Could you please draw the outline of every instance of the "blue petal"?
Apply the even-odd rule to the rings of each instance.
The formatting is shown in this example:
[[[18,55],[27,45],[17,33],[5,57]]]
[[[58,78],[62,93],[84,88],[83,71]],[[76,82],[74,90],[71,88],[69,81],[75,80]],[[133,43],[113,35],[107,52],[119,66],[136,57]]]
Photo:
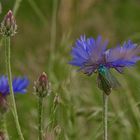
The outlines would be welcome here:
[[[126,67],[133,66],[139,59],[140,61],[140,57],[138,56],[140,53],[140,48],[138,47],[137,46],[137,45],[133,43],[129,40],[129,41],[124,43],[122,47],[120,46],[115,47],[117,48],[113,48],[105,52],[108,52],[104,54],[106,55],[106,61],[107,65],[110,65],[110,67],[115,67],[113,68],[122,67]]]
[[[22,78],[20,77],[16,78],[13,80],[13,89],[15,93],[19,92],[17,93],[23,93],[23,90],[25,93],[25,90],[29,84],[29,80],[25,77]]]
[[[29,84],[29,79],[28,81],[27,77],[15,77],[12,83],[13,85],[13,89],[14,93],[24,93],[28,90],[25,89],[27,88]],[[0,93],[4,96],[8,95],[10,92],[8,81],[8,80],[7,76],[3,76],[5,75],[1,76],[0,77]]]
[[[78,39],[75,43],[75,44],[72,49],[71,54],[73,58],[71,62],[69,64],[80,67],[80,69],[81,69],[86,73],[90,74],[91,73],[96,69],[99,63],[103,61],[102,59],[105,59],[103,58],[104,52],[105,50],[108,42],[107,41],[103,42],[102,41],[102,37],[100,36],[98,36],[96,40],[94,38],[90,37],[91,38],[86,38],[85,34],[84,36],[81,36],[80,39]],[[96,68],[95,67],[96,65]]]

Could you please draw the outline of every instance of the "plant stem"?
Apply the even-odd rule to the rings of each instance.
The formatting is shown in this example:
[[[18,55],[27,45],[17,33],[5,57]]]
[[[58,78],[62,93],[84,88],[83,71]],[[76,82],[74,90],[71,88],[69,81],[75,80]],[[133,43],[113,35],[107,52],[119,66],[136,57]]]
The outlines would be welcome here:
[[[39,138],[37,139],[42,140],[43,138],[43,134],[42,125],[42,121],[43,107],[43,97],[39,97],[38,102],[38,132]]]
[[[108,126],[107,122],[108,114],[107,116],[108,112],[108,94],[107,96],[104,92],[103,95],[103,123],[104,133],[103,140],[108,140],[108,135],[107,128],[108,130],[107,126]]]
[[[5,57],[6,61],[6,69],[8,77],[8,81],[10,89],[10,93],[11,107],[13,115],[15,120],[16,126],[18,133],[19,136],[21,140],[25,140],[24,139],[20,126],[19,122],[18,117],[16,106],[14,94],[12,84],[12,75],[11,71],[10,56],[10,37],[5,37],[4,39],[5,49],[5,53],[6,57],[5,55],[6,59]]]

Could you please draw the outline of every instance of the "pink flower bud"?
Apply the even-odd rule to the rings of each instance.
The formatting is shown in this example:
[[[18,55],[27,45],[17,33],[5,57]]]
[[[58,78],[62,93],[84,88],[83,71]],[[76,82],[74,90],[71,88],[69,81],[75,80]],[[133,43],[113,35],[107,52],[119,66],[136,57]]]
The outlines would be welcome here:
[[[50,88],[50,83],[49,83],[47,74],[44,72],[39,76],[39,77],[37,81],[36,80],[34,86],[35,94],[38,95],[40,97],[44,97],[49,94]]]
[[[40,76],[38,80],[39,81],[39,85],[45,88],[47,86],[48,82],[48,77],[46,73],[44,71]]]
[[[14,18],[13,14],[11,10],[9,10],[5,17],[4,18],[4,19],[1,24],[1,34],[5,36],[11,36],[15,35],[17,28],[15,17]]]

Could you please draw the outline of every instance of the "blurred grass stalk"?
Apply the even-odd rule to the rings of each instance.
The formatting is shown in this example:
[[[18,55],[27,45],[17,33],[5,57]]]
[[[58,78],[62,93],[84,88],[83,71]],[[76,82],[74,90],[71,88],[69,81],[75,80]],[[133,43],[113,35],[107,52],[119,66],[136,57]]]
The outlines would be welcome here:
[[[48,23],[47,22],[46,18],[38,6],[35,2],[34,0],[27,0],[32,8],[35,12],[36,14],[40,19],[44,25]]]
[[[3,38],[1,38],[0,41],[0,50],[3,44]]]
[[[1,127],[1,131],[0,132],[4,133],[4,136],[5,140],[9,140],[9,137],[6,124],[6,114],[3,114],[1,117],[0,123]]]
[[[56,22],[57,14],[58,0],[53,0],[53,6],[52,15],[51,24],[52,26],[51,27],[50,42],[50,49],[49,64],[49,71],[51,74],[52,66],[53,68],[54,54],[56,42]]]
[[[57,10],[58,0],[53,0],[53,6],[52,17],[51,24],[52,22],[51,31],[51,36],[50,41],[51,53],[53,53],[55,48],[56,40],[56,24]]]
[[[18,10],[22,1],[23,0],[16,0],[16,1],[13,8],[13,13],[15,17],[16,15]]]

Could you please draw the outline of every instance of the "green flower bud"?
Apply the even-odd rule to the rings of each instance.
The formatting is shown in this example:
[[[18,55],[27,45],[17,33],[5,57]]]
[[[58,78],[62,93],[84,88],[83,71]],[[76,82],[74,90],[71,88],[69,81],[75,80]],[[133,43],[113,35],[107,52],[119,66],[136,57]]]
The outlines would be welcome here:
[[[13,14],[11,10],[9,10],[5,17],[4,18],[4,19],[1,24],[1,34],[4,36],[14,36],[16,33],[17,27],[15,17],[14,18]]]
[[[38,80],[34,82],[34,91],[36,95],[40,97],[44,97],[50,93],[50,83],[49,83],[47,74],[44,72],[39,76]]]

